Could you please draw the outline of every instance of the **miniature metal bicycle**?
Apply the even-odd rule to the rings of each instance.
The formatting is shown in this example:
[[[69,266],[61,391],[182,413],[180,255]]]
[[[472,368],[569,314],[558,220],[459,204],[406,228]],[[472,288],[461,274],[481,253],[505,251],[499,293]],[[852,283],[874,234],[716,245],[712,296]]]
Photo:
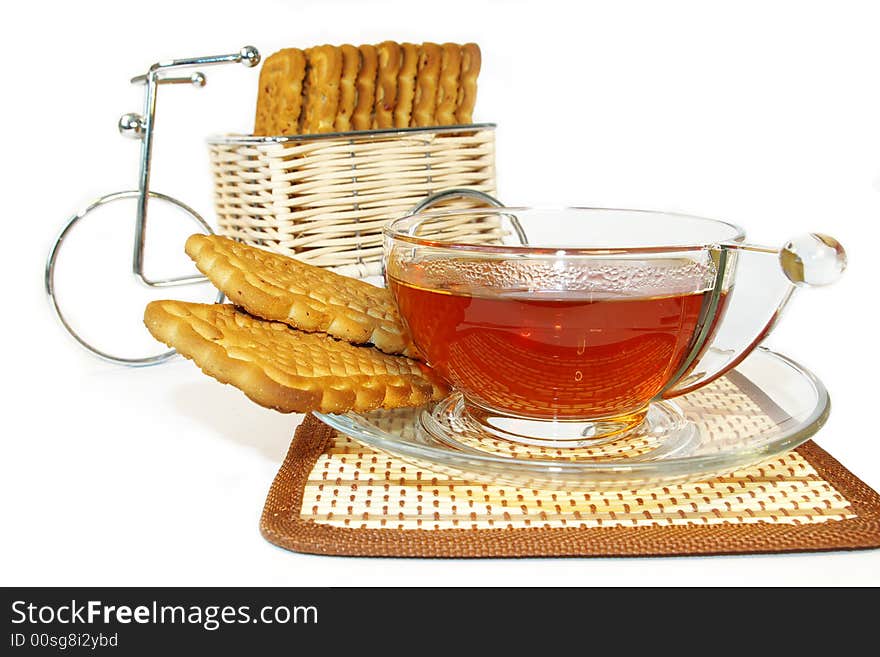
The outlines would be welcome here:
[[[132,78],[130,83],[146,85],[143,114],[127,113],[120,118],[118,128],[123,136],[141,140],[139,179],[138,189],[115,192],[98,198],[70,218],[59,233],[50,251],[45,267],[45,289],[57,318],[72,337],[85,349],[101,359],[118,364],[135,367],[151,365],[163,362],[175,355],[174,350],[142,358],[129,358],[113,355],[90,344],[75,331],[61,311],[55,291],[55,264],[63,242],[73,228],[89,213],[101,206],[122,199],[137,198],[132,270],[137,281],[150,288],[158,288],[192,284],[205,281],[205,277],[194,275],[150,280],[144,273],[144,251],[149,202],[164,202],[180,208],[207,233],[213,232],[208,223],[193,209],[179,200],[150,189],[150,172],[153,133],[158,89],[160,85],[175,84],[190,84],[198,88],[206,85],[206,76],[199,71],[187,76],[167,76],[168,71],[173,70],[229,63],[240,63],[247,67],[255,67],[260,61],[260,53],[252,46],[245,46],[238,53],[162,61],[153,64],[146,73]],[[223,300],[220,294],[217,301]]]

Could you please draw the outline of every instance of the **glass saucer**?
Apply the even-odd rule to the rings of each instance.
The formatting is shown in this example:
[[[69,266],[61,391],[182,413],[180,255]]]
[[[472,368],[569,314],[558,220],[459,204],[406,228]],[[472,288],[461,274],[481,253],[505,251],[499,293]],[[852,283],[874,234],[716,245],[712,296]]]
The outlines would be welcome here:
[[[396,455],[420,468],[466,480],[494,482],[535,489],[636,488],[664,485],[729,473],[753,465],[800,445],[817,432],[827,419],[831,406],[827,390],[814,375],[790,359],[764,348],[758,348],[734,370],[694,392],[653,405],[648,414],[680,412],[686,420],[661,431],[642,431],[612,441],[578,447],[550,447],[515,443],[473,429],[471,424],[456,422],[455,410],[461,399],[458,393],[424,407],[341,414],[314,414],[327,424],[370,447]]]

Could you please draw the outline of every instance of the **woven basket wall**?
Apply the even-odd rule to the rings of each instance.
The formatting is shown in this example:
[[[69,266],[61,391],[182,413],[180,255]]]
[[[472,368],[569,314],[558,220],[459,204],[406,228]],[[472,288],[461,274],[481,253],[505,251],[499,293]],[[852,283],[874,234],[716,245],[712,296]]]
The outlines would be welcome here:
[[[226,136],[208,139],[215,189],[215,205],[221,234],[357,278],[378,274],[381,270],[383,225],[402,216],[428,195],[451,188],[469,188],[496,195],[494,126],[488,124],[449,128],[426,128],[327,135],[270,138]],[[458,230],[471,241],[497,241],[501,232],[495,221],[463,222]],[[476,207],[477,202],[462,199],[445,202],[444,207]]]

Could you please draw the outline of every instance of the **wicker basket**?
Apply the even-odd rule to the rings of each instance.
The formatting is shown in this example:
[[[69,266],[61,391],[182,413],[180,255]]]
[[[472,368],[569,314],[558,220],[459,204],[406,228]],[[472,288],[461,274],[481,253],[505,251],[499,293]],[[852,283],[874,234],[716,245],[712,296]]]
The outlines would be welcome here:
[[[420,128],[323,135],[278,137],[220,136],[208,140],[215,187],[215,205],[221,234],[351,276],[364,277],[381,273],[382,229],[387,222],[405,215],[413,206],[430,195],[449,188],[467,188],[495,195],[494,124],[476,124],[435,128]],[[471,241],[493,241],[499,238],[499,227],[493,222],[462,222],[457,230]],[[473,207],[479,204],[472,199],[458,199],[446,202],[452,207]]]

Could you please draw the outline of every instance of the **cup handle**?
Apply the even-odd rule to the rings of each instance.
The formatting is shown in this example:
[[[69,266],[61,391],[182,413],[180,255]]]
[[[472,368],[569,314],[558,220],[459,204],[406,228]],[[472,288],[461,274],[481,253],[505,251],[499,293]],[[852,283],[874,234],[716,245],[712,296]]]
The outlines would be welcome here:
[[[448,200],[456,198],[467,198],[483,202],[488,206],[498,208],[505,207],[499,200],[487,193],[479,190],[467,188],[451,188],[430,195],[422,200],[410,209],[404,216],[412,216],[429,209],[439,203]],[[528,239],[525,232],[516,216],[512,214],[504,214],[509,220],[512,228],[521,245],[528,245]],[[419,224],[414,224],[412,230],[416,229]]]
[[[846,253],[839,241],[821,233],[808,233],[791,238],[780,248],[734,243],[717,246],[724,271],[719,271],[712,301],[718,308],[704,323],[704,328],[679,371],[660,396],[668,398],[688,393],[716,379],[735,367],[763,341],[775,326],[796,287],[817,287],[832,284],[840,278],[847,265]]]
[[[430,208],[440,202],[454,198],[470,198],[481,201],[492,207],[503,207],[503,204],[497,199],[489,194],[476,189],[464,188],[450,188],[430,195],[423,199],[409,210],[405,216],[411,216]]]

